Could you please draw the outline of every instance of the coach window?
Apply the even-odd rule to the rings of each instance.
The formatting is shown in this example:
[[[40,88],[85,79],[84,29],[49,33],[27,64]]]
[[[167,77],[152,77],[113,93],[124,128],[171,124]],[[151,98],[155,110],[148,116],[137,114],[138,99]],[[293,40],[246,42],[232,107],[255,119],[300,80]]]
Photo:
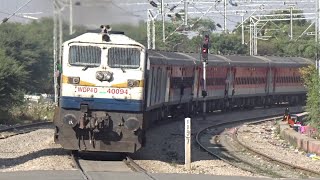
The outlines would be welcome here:
[[[99,66],[101,63],[101,49],[100,47],[92,46],[80,46],[72,45],[74,46],[70,46],[69,53],[69,63],[70,65],[81,66]]]
[[[109,67],[114,68],[133,68],[133,69],[141,67],[140,66],[140,57],[141,53],[139,49],[135,48],[127,48],[113,47],[109,49],[108,54],[108,63]]]

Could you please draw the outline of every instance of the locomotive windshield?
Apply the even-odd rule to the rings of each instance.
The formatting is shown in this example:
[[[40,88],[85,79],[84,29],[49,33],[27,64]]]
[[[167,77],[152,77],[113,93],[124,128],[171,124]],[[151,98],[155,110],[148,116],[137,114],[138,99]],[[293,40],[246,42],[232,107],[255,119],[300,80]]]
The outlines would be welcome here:
[[[139,68],[140,64],[140,53],[139,49],[133,48],[125,48],[113,47],[109,49],[108,54],[108,63],[109,67],[114,68]]]
[[[69,64],[72,65],[94,66],[99,66],[101,63],[101,49],[100,47],[92,46],[71,46],[69,50]]]

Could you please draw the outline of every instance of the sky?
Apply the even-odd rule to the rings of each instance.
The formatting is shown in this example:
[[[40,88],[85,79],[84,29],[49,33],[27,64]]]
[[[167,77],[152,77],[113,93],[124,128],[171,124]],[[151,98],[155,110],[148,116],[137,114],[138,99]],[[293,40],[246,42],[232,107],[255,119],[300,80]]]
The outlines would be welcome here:
[[[102,2],[97,1],[96,3],[88,3],[88,0],[76,0],[81,2],[80,6],[73,6],[74,18],[74,24],[80,24],[90,26],[96,26],[101,24],[116,23],[136,23],[143,19],[143,17],[135,17],[118,7],[105,0],[103,0],[107,2]],[[52,0],[32,0],[30,3],[19,11],[21,13],[38,13],[36,14],[26,14],[29,16],[37,17],[41,17],[52,16],[53,12],[53,5]],[[22,6],[30,0],[0,0],[0,18],[2,19],[9,16],[8,14],[15,12],[18,8]],[[25,23],[30,21],[29,19],[18,17],[12,17],[9,21],[14,21],[21,22]],[[64,18],[68,21],[69,15],[69,8],[67,7],[63,9]]]
[[[151,9],[154,14],[159,13],[159,8],[152,7],[149,3],[150,0],[71,0],[74,2],[80,2],[80,6],[73,6],[74,8],[73,18],[74,24],[79,24],[87,26],[91,28],[99,27],[102,24],[109,24],[126,23],[135,24],[142,20],[146,20],[147,16],[147,9]],[[233,29],[241,20],[241,16],[235,12],[241,10],[246,10],[244,18],[248,17],[252,14],[256,15],[271,12],[260,10],[261,7],[268,10],[287,9],[289,3],[295,4],[295,8],[301,8],[310,13],[315,11],[315,0],[227,0],[227,29]],[[189,10],[189,17],[197,17],[204,16],[212,19],[217,23],[218,23],[223,27],[219,30],[222,30],[224,25],[224,0],[187,0],[190,2],[188,12]],[[37,13],[35,14],[27,14],[30,16],[37,17],[52,16],[53,12],[53,0],[33,0],[18,12],[23,13]],[[7,17],[23,5],[30,0],[0,0],[0,19]],[[177,6],[177,8],[173,11],[179,11],[183,9],[183,0],[164,0],[166,7],[166,12],[169,12],[170,7]],[[63,17],[67,23],[69,20],[69,10],[67,6],[63,10]],[[31,21],[27,19],[19,17],[12,17],[11,21],[16,21],[25,23]],[[213,12],[209,14],[204,14],[208,9]],[[154,0],[158,5],[160,0]],[[58,0],[61,1],[69,2],[69,0]],[[306,15],[310,17],[315,15]],[[233,5],[237,3],[237,7]]]

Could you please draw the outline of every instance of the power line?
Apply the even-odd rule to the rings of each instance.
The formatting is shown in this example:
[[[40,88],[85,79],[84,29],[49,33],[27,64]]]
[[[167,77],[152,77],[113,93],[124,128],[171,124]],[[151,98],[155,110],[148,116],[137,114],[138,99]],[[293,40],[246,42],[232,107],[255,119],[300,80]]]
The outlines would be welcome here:
[[[137,15],[131,12],[130,12],[127,10],[119,6],[115,3],[112,1],[111,0],[111,4],[122,10],[128,14],[132,15],[139,18],[143,18],[142,17],[141,15]],[[144,17],[143,19],[145,19]]]
[[[22,6],[20,7],[13,13],[8,17],[4,18],[0,23],[1,24],[7,22],[11,17],[15,16],[16,13],[20,11],[23,7],[27,6],[32,0],[30,0]]]

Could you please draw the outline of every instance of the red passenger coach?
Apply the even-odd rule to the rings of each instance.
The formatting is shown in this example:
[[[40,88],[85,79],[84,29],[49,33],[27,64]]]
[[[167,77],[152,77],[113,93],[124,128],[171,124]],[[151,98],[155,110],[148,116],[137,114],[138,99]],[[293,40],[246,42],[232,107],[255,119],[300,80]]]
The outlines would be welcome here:
[[[234,95],[247,95],[254,95],[256,96],[260,94],[266,94],[266,90],[267,68],[263,67],[235,67],[235,72],[234,70],[235,75],[234,88]]]
[[[227,77],[228,67],[221,67],[213,66],[209,66],[206,71],[206,89],[209,97],[218,97],[223,98],[225,95],[226,87],[226,83]],[[200,72],[200,76],[201,80],[203,78],[203,74],[201,73]]]
[[[269,95],[271,98],[271,103],[276,103],[287,102],[291,104],[296,104],[305,101],[305,88],[301,80],[300,75],[299,69],[303,66],[302,62],[310,61],[306,59],[302,58],[294,57],[288,57],[284,58],[280,57],[268,57],[272,63],[271,76],[271,81],[269,87]]]
[[[208,60],[206,66],[206,85],[205,89],[207,93],[205,100],[207,105],[206,111],[223,110],[229,110],[236,107],[270,106],[273,104],[282,102],[291,103],[303,103],[305,98],[305,89],[301,83],[299,76],[299,68],[313,63],[309,60],[301,58],[275,57],[245,56],[230,55],[224,56],[208,54]],[[147,114],[158,119],[165,117],[164,114],[174,114],[182,111],[186,114],[190,114],[203,111],[203,102],[202,90],[204,89],[203,66],[198,53],[185,53],[154,51],[149,51],[149,59],[151,63],[151,67],[165,66],[167,73],[165,78],[156,79],[151,81],[153,76],[157,76],[151,68],[149,74],[149,81],[152,85],[146,90],[150,96],[148,96],[147,101],[152,101],[153,96],[157,96],[154,91],[159,91],[165,96],[164,101],[155,101],[147,106]],[[167,81],[162,83],[160,79]]]

